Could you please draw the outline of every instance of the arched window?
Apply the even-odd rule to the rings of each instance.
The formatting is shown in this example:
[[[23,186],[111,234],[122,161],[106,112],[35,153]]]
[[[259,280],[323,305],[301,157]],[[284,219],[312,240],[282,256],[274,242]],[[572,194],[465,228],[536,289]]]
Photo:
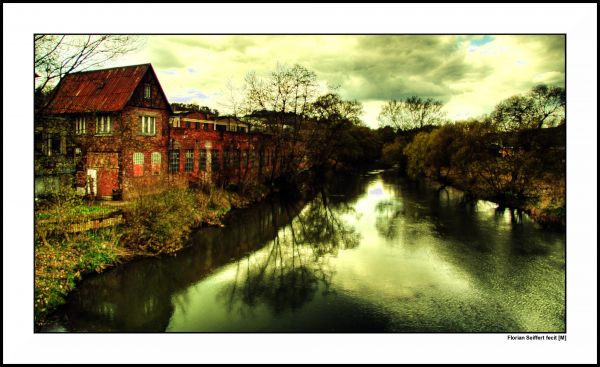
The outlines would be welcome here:
[[[134,176],[143,176],[144,156],[144,154],[140,152],[135,152],[133,155],[133,159],[134,171],[133,169]]]

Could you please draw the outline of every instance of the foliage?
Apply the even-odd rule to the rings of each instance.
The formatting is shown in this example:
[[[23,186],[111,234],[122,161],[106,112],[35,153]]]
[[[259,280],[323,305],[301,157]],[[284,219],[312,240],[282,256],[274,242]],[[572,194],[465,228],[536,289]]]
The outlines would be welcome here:
[[[299,65],[290,67],[280,65],[267,78],[261,78],[253,73],[247,74],[245,89],[246,93],[245,102],[247,117],[256,123],[263,126],[264,130],[270,137],[268,149],[272,155],[269,181],[274,182],[275,174],[293,181],[298,172],[310,167],[316,170],[347,168],[373,163],[379,159],[381,152],[383,132],[377,132],[365,127],[361,119],[364,107],[357,101],[349,101],[342,99],[340,95],[334,92],[318,95],[318,84],[315,73]]]
[[[490,129],[484,124],[465,123],[441,127],[429,133],[418,133],[403,151],[407,158],[407,173],[413,177],[430,177],[443,184],[449,184],[459,187],[475,197],[491,200],[505,206],[526,209],[532,212],[542,207],[555,209],[555,220],[561,221],[564,217],[564,197],[561,198],[560,190],[554,190],[550,188],[564,186],[565,178],[564,155],[564,130],[557,128],[550,130],[524,130],[517,133],[511,132],[496,132]]]
[[[35,244],[35,321],[38,327],[46,322],[49,313],[65,302],[65,297],[75,286],[77,281],[86,273],[100,272],[106,268],[134,256],[170,253],[182,248],[183,241],[192,228],[204,223],[211,225],[222,225],[220,219],[233,208],[244,207],[266,195],[265,187],[258,185],[246,186],[243,195],[214,188],[208,192],[197,190],[172,190],[160,195],[142,196],[122,208],[125,214],[126,223],[119,228],[105,229],[76,233],[69,232],[69,224],[79,222],[84,218],[94,218],[100,215],[106,215],[119,209],[82,203],[80,198],[69,191],[55,193],[47,202],[41,203],[35,214],[36,219]]]
[[[207,114],[211,116],[219,116],[219,111],[215,109],[212,109],[206,106],[200,106],[196,104],[192,103],[171,103],[172,110],[176,112],[180,111],[189,112],[199,112]]]
[[[64,303],[67,295],[76,286],[76,282],[85,274],[91,272],[98,272],[109,266],[115,265],[116,261],[130,255],[118,247],[118,235],[114,230],[104,229],[95,232],[87,232],[74,235],[68,241],[57,237],[51,237],[45,245],[36,241],[35,252],[35,280],[34,284],[35,312],[35,322],[37,326],[42,325],[51,311]]]
[[[432,178],[444,185],[452,185],[462,189],[471,197],[488,199],[503,205],[527,210],[540,223],[564,223],[565,212],[564,188],[565,180],[565,93],[563,88],[538,85],[524,95],[513,96],[499,103],[490,115],[438,127],[426,126],[420,129],[401,130],[403,122],[411,120],[406,116],[411,116],[402,101],[390,101],[384,107],[379,117],[382,124],[398,128],[394,142],[385,142],[382,148],[382,161],[389,166],[397,166],[413,178],[422,177]],[[411,99],[413,104],[419,99]]]
[[[201,210],[206,208],[208,202],[197,203],[201,206],[196,205],[196,195],[189,190],[175,189],[156,195],[140,196],[125,212],[125,217],[128,224],[124,231],[124,243],[131,247],[135,247],[151,253],[172,252],[180,249],[180,242],[189,232],[193,226],[198,224]]]
[[[172,253],[181,249],[185,239],[192,230],[204,223],[211,225],[222,225],[219,219],[234,207],[238,208],[246,206],[253,200],[264,197],[265,191],[263,187],[255,186],[247,186],[243,195],[216,188],[212,188],[208,193],[194,189],[172,189],[157,195],[143,195],[136,199],[131,205],[124,209],[124,214],[127,225],[123,230],[122,243],[137,253],[155,254]]]

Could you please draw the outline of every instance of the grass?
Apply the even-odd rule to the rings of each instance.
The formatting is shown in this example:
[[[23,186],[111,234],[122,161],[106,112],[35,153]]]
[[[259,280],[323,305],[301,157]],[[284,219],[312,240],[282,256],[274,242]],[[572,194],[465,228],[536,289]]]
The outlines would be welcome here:
[[[60,213],[62,215],[70,217],[74,217],[81,218],[81,216],[89,216],[106,215],[114,212],[118,210],[117,208],[107,206],[95,205],[91,205],[81,204],[76,206],[68,208]],[[59,213],[53,210],[43,210],[35,213],[35,220],[57,220],[59,216]]]
[[[77,282],[85,273],[99,272],[106,268],[115,264],[121,259],[129,255],[118,246],[118,235],[115,229],[103,229],[96,232],[89,232],[76,235],[67,240],[55,238],[49,239],[46,244],[36,243],[35,248],[35,279],[34,283],[35,305],[35,319],[37,327],[42,325],[50,312],[64,303],[69,292],[75,288]]]

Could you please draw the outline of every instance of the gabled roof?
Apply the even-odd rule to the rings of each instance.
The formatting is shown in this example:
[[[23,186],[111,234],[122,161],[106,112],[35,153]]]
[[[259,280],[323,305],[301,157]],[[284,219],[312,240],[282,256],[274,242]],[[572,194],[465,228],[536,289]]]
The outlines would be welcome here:
[[[135,90],[148,70],[152,69],[151,64],[145,64],[73,73],[66,75],[61,81],[55,90],[46,112],[50,114],[80,113],[89,112],[113,112],[122,110],[130,99]]]

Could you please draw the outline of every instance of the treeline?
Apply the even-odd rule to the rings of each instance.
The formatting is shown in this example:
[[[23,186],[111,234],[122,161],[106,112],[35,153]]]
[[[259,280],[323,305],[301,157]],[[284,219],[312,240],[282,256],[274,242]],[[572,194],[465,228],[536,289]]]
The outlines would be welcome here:
[[[451,185],[464,191],[468,197],[491,200],[504,207],[526,210],[538,223],[550,225],[564,225],[566,217],[565,207],[566,153],[565,94],[562,88],[541,85],[534,88],[529,93],[512,97],[499,103],[492,113],[477,119],[444,124],[440,126],[426,125],[421,126],[409,122],[406,126],[419,128],[399,129],[393,142],[384,145],[382,153],[384,163],[396,166],[413,178],[426,177],[439,182],[442,186]],[[387,113],[384,108],[379,120],[385,120]],[[408,122],[405,114],[399,121]]]
[[[250,124],[256,126],[271,137],[263,141],[268,147],[257,147],[257,149],[268,149],[272,175],[267,181],[279,179],[293,181],[304,171],[318,172],[333,169],[337,170],[354,168],[371,163],[379,159],[384,142],[382,128],[378,131],[368,128],[361,120],[363,109],[361,103],[355,100],[345,100],[334,90],[323,91],[317,78],[316,73],[300,65],[286,66],[279,65],[275,70],[263,77],[249,72],[239,93],[231,90],[228,108],[237,117]]]

